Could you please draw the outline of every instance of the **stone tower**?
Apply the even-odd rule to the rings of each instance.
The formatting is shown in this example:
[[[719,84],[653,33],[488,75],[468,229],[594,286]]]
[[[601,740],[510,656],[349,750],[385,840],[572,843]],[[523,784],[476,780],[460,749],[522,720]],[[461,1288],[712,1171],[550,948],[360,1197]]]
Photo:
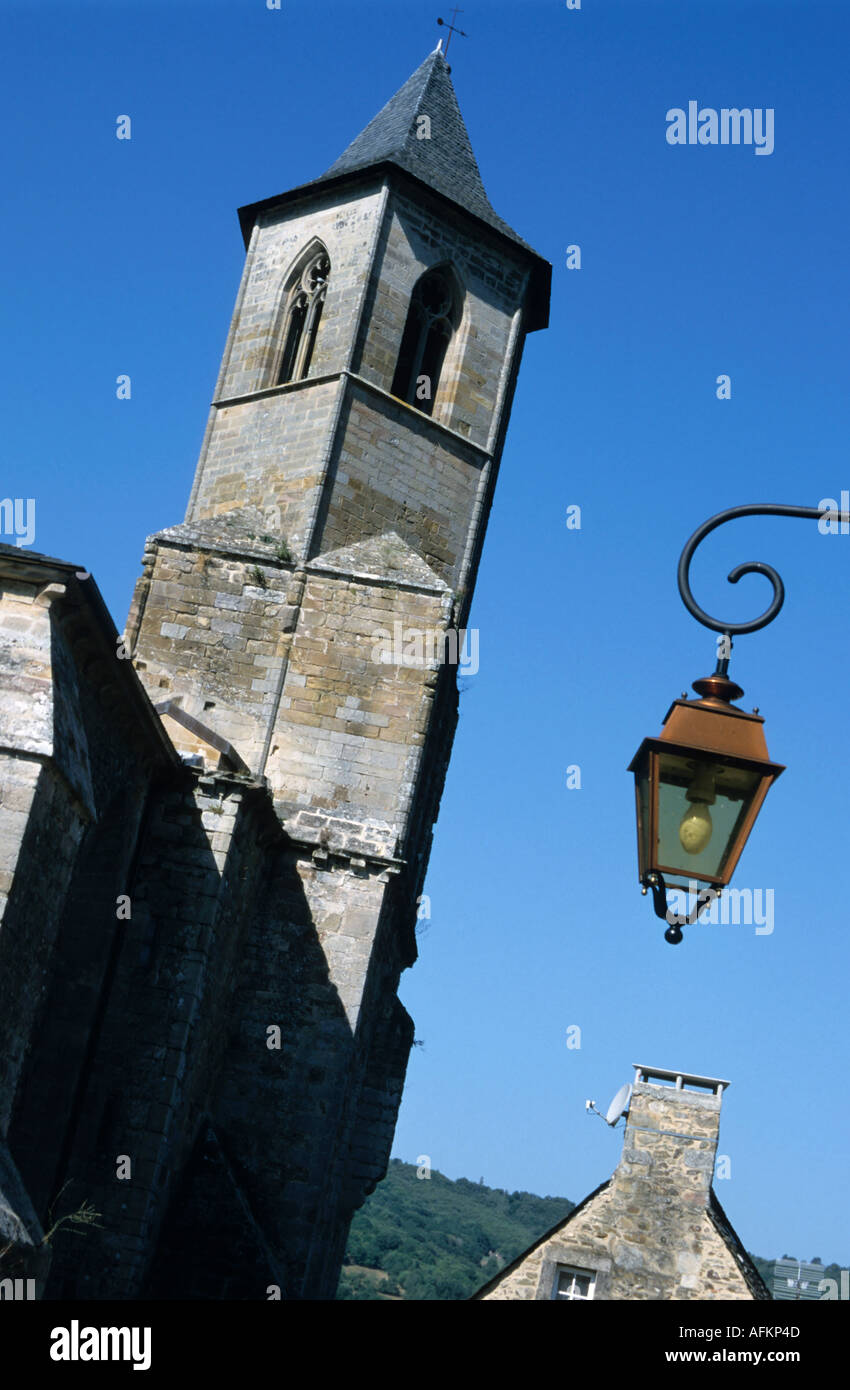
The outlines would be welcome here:
[[[386,1170],[413,1028],[396,995],[400,972],[414,961],[417,911],[456,721],[456,647],[466,621],[526,333],[547,322],[550,267],[495,214],[486,196],[442,53],[435,51],[320,179],[241,210],[247,257],[185,521],[149,538],[125,636],[133,667],[169,736],[167,757],[150,733],[143,811],[138,799],[104,898],[123,890],[132,904],[132,924],[110,948],[108,967],[92,971],[78,919],[58,927],[57,965],[46,986],[47,1013],[64,1019],[65,1033],[35,1042],[17,1094],[10,1152],[38,1214],[66,1179],[103,1214],[104,1232],[54,1257],[48,1295],[262,1298],[273,1284],[288,1298],[332,1298],[351,1216]],[[39,1137],[45,1096],[68,1091],[58,1152],[45,1156]],[[73,1076],[58,1082],[48,1052],[72,1032]],[[63,1013],[55,1009],[77,978],[87,987]],[[61,612],[79,586],[69,573],[55,612]],[[132,1178],[116,1178],[117,1155],[130,1157]]]
[[[372,659],[380,631],[444,632],[465,623],[526,332],[546,325],[550,268],[495,215],[487,199],[441,52],[434,52],[321,179],[240,211],[247,258],[185,522],[150,539],[128,631],[144,683],[156,704],[171,700],[229,741],[253,774],[267,779],[279,816],[291,834],[415,865],[421,878],[454,718],[451,673]],[[176,747],[199,752],[197,737],[167,714]]]

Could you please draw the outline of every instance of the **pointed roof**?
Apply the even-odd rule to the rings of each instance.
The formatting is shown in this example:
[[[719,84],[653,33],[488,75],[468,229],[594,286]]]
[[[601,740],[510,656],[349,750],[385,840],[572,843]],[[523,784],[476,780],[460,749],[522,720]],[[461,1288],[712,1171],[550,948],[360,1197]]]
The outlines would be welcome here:
[[[450,70],[439,48],[430,54],[406,82],[328,169],[323,178],[364,169],[386,161],[397,165],[523,246],[528,246],[508,224],[496,214],[487,196],[449,74]],[[425,116],[431,124],[427,139],[419,133],[427,129],[421,120]]]
[[[281,194],[240,208],[239,215],[246,248],[256,219],[265,212],[368,174],[400,170],[511,242],[532,258],[527,331],[547,326],[552,267],[495,212],[487,196],[449,74],[451,70],[438,46],[321,177]],[[425,115],[430,123],[430,138],[419,138],[428,129],[419,118]]]

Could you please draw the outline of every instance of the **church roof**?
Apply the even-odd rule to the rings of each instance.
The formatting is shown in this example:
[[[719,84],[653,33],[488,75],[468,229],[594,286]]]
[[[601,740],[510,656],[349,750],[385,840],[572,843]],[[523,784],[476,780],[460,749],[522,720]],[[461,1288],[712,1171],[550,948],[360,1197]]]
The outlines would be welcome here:
[[[394,163],[527,249],[531,249],[504,220],[496,214],[487,196],[449,74],[450,70],[441,51],[437,49],[430,54],[406,82],[328,169],[323,178],[361,170],[386,161]],[[431,126],[426,139],[420,135],[425,129],[420,117],[427,117]]]

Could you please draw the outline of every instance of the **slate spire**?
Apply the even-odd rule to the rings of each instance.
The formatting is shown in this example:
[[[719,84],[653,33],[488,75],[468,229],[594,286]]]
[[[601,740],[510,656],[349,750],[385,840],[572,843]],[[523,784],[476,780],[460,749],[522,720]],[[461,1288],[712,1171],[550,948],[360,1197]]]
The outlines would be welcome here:
[[[449,74],[450,70],[438,46],[321,177],[327,178],[360,170],[388,161],[395,164],[515,241],[526,244],[494,211],[487,196]]]

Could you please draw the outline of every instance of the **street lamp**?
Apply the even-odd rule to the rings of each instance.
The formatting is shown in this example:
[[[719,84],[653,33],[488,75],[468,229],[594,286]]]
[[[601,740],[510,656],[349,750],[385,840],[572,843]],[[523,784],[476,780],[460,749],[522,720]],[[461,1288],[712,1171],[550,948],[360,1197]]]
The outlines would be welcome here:
[[[770,761],[758,709],[749,714],[734,704],[745,692],[727,676],[733,636],[758,630],[774,620],[784,603],[784,584],[774,568],[761,562],[749,562],[732,570],[727,578],[734,584],[747,573],[765,574],[774,588],[770,605],[758,618],[747,623],[725,623],[710,616],[694,601],[689,582],[689,568],[696,548],[712,530],[730,520],[749,515],[778,515],[817,519],[824,517],[823,509],[767,504],[750,504],[726,510],[707,520],[691,537],[681,553],[678,570],[678,590],[687,609],[701,624],[721,634],[715,673],[692,683],[699,699],[676,699],[668,710],[660,737],[644,739],[628,768],[635,775],[639,876],[643,892],[651,891],[656,914],[668,922],[665,939],[673,945],[682,941],[681,926],[695,922],[702,911],[728,884],[769,789],[784,768]],[[689,915],[677,915],[667,907],[667,888],[693,890],[696,885],[696,905]]]
[[[670,923],[664,937],[673,945],[681,941],[683,920],[691,923],[729,881],[770,786],[784,769],[769,760],[761,716],[747,713],[731,703],[744,692],[719,670],[712,675],[692,683],[700,699],[677,698],[670,707],[660,737],[644,739],[629,768],[635,775],[640,880],[644,890],[652,889],[656,912]],[[696,911],[682,920],[667,911],[667,888],[690,890],[695,882],[698,890]]]

